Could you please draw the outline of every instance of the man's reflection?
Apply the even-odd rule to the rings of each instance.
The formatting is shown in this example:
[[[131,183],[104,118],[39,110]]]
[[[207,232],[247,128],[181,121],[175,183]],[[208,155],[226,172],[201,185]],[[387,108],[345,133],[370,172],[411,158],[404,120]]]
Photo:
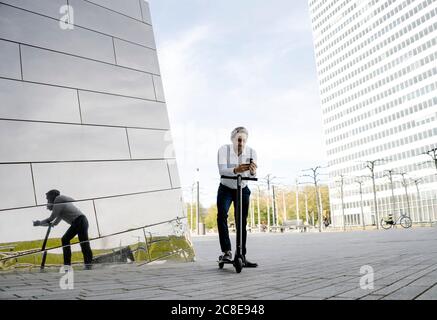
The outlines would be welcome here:
[[[78,235],[86,269],[91,269],[92,259],[92,251],[90,247],[88,235],[88,221],[86,217],[77,207],[73,205],[74,199],[70,197],[60,194],[60,191],[54,189],[46,192],[47,206],[48,210],[53,211],[50,217],[41,221],[38,220],[33,222],[33,226],[48,226],[49,224],[56,225],[62,220],[71,225],[62,238],[63,253],[64,259],[64,265],[71,265],[71,252],[70,241],[77,235]]]

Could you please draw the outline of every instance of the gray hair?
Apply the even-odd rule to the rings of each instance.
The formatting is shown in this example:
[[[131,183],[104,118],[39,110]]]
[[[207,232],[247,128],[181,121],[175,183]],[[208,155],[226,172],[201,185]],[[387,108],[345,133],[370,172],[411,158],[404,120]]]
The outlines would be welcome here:
[[[246,134],[247,137],[248,135],[248,130],[244,127],[237,127],[232,131],[231,136],[231,140],[233,140],[238,133],[242,133]]]

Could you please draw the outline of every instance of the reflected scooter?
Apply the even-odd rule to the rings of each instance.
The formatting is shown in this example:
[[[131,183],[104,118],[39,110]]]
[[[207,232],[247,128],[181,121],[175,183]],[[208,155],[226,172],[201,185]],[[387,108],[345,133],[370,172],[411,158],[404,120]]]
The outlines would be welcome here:
[[[40,268],[41,271],[43,271],[45,267],[45,264],[47,255],[47,251],[45,250],[47,242],[52,226],[52,225],[50,222],[46,233],[45,239],[44,239],[41,251],[43,252],[42,260]]]
[[[235,208],[238,213],[238,217],[239,221],[238,226],[239,226],[236,231],[236,247],[237,247],[235,256],[233,261],[222,261],[223,256],[221,255],[219,256],[218,263],[220,269],[224,268],[224,264],[233,264],[237,273],[240,273],[243,267],[243,258],[241,244],[242,246],[242,235],[243,227],[241,222],[242,220],[242,193],[241,182],[244,180],[257,181],[257,178],[243,177],[239,174],[236,176],[229,176],[221,175],[221,178],[228,179],[237,180],[237,194]],[[252,159],[249,160],[252,162]]]

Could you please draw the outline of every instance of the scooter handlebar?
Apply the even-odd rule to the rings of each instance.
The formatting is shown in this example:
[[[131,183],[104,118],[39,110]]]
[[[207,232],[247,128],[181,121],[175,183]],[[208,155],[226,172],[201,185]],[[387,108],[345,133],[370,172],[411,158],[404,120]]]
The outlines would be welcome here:
[[[221,175],[221,178],[228,179],[236,180],[238,179],[238,175],[236,176],[231,176]],[[245,177],[241,176],[241,180],[258,181],[258,178]]]

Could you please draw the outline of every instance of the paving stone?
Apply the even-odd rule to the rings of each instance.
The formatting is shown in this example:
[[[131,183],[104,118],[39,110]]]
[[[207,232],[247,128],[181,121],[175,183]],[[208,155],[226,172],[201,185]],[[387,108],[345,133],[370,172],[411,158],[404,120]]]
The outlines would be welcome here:
[[[29,288],[28,290],[12,291],[9,293],[14,294],[21,298],[28,298],[42,296],[42,295],[50,293],[51,292],[46,289],[33,289]]]
[[[382,288],[375,291],[374,293],[380,295],[388,295],[403,287],[407,286],[408,284],[412,282],[412,280],[404,279],[402,279]]]
[[[318,296],[323,297],[327,297],[327,298],[339,295],[345,292],[356,288],[356,285],[344,284],[342,285],[333,285],[318,289],[307,292],[305,294],[301,294],[302,296],[306,296],[306,295],[315,297]]]
[[[286,298],[286,300],[324,300],[324,298],[323,297],[319,297],[303,296],[293,296]]]
[[[426,291],[424,292],[415,299],[420,300],[437,300],[437,285],[434,285],[434,286],[430,288]]]
[[[430,287],[422,286],[415,286],[409,285],[411,286],[406,286],[382,298],[382,300],[410,300],[414,299],[424,293]]]
[[[342,293],[335,297],[343,298],[347,298],[358,299],[367,295],[371,294],[376,291],[382,288],[379,286],[374,285],[374,289],[363,289],[359,287]]]
[[[360,298],[359,300],[379,300],[383,298],[383,296],[381,295],[375,295],[371,294]]]
[[[4,292],[0,292],[0,300],[13,299],[17,299],[17,295],[16,295],[12,293]]]

